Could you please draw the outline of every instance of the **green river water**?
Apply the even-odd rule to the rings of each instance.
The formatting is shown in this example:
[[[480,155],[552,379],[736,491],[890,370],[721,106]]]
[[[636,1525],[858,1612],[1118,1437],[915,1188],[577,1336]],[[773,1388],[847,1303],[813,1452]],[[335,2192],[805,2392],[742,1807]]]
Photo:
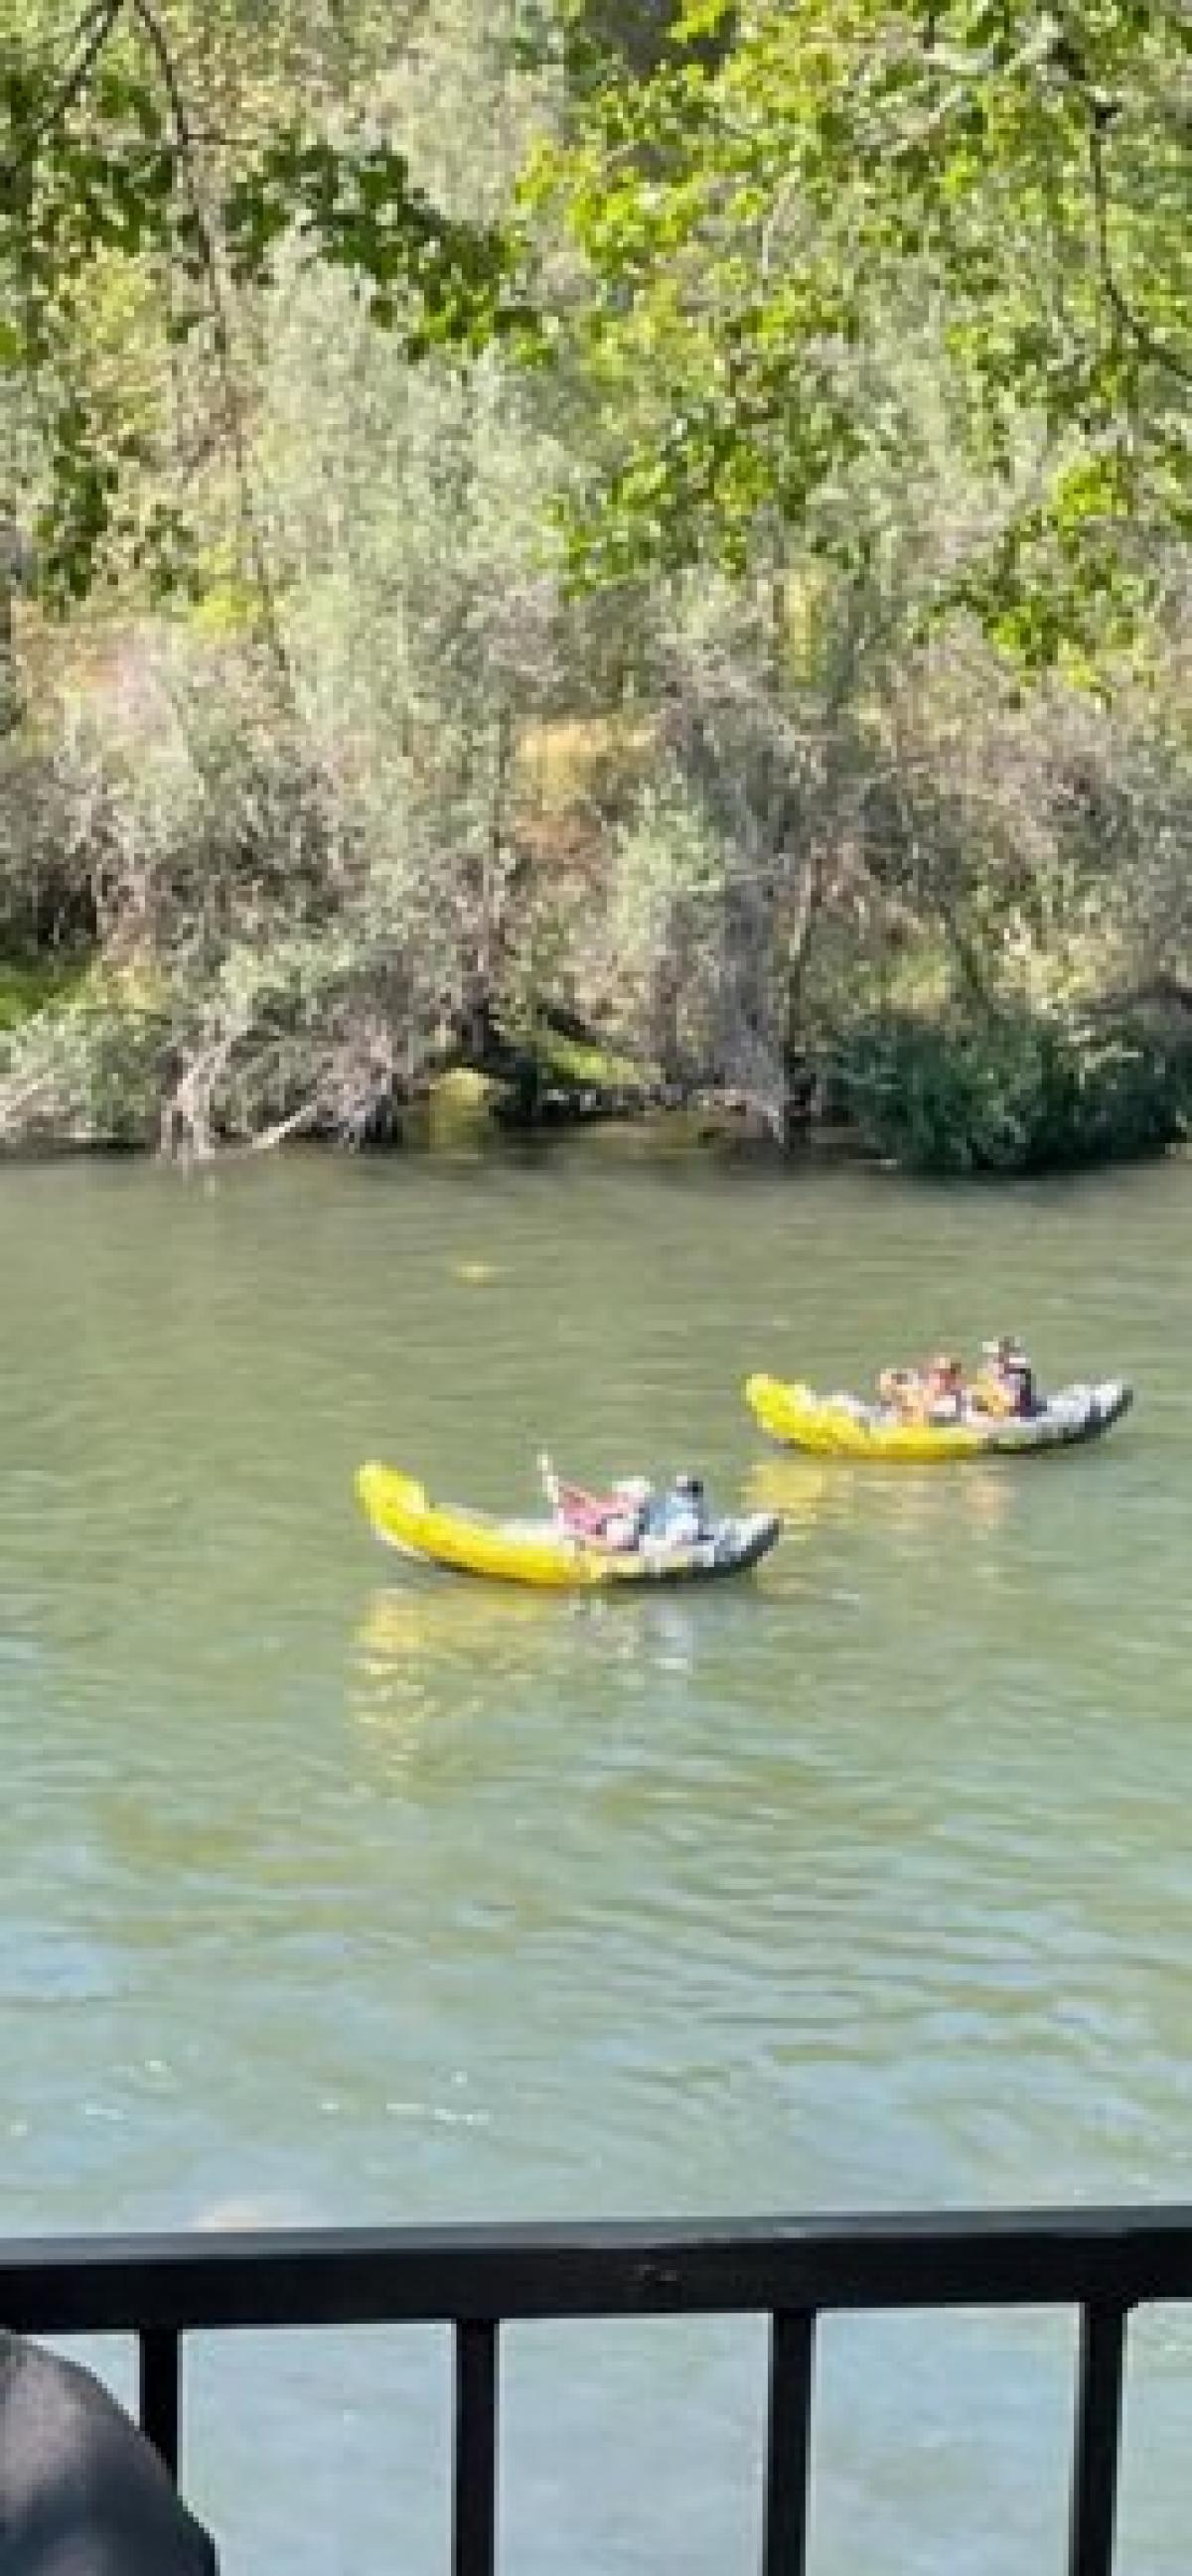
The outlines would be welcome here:
[[[192,1178],[121,1162],[5,1171],[0,1461],[0,2226],[6,2234],[96,2227],[802,2210],[1192,2197],[1189,1801],[1190,1169],[1177,1163],[1047,1190],[928,1192],[876,1175],[644,1160],[587,1145],[518,1160],[294,1159]],[[1060,2565],[1073,2334],[1065,2319],[962,2317],[827,2324],[817,2394],[814,2566],[825,2575],[1020,2576]],[[765,2339],[754,2322],[519,2330],[508,2339],[502,2534],[518,2576],[732,2576],[756,2551]],[[190,2364],[186,2485],[221,2537],[225,2576],[440,2569],[447,2526],[447,2343],[430,2331],[200,2343]],[[503,1592],[406,1568],[376,1549],[354,1508],[351,1471],[369,1453],[415,1468],[443,1497],[524,1509],[543,1440],[574,1475],[701,1465],[718,1494],[781,1508],[785,1543],[750,1583],[606,1604]],[[912,1474],[823,1468],[766,1450],[738,1396],[751,1367],[847,1384],[885,1358],[1011,1326],[1029,1338],[1044,1378],[1123,1371],[1140,1391],[1136,1412],[1102,1448],[1053,1460]],[[1123,2505],[1124,2576],[1186,2569],[1185,2434],[1192,2328],[1161,2312],[1133,2338]]]

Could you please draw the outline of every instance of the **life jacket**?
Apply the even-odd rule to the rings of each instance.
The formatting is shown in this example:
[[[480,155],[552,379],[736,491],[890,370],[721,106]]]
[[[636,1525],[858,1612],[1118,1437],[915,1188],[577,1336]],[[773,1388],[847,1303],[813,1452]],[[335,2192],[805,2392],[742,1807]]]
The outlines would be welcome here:
[[[974,1382],[971,1393],[971,1399],[976,1409],[994,1418],[1010,1418],[1020,1409],[1017,1388],[998,1371],[983,1372]]]

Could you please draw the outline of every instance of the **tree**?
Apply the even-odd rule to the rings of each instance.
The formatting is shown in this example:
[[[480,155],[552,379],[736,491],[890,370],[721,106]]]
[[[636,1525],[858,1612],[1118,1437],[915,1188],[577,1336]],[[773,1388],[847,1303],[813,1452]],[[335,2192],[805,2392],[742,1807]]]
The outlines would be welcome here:
[[[0,378],[36,426],[37,565],[41,592],[60,603],[83,597],[114,554],[168,589],[185,569],[186,516],[181,491],[137,497],[138,468],[156,460],[174,353],[185,346],[208,367],[212,424],[237,470],[243,529],[268,622],[269,571],[252,520],[245,379],[237,338],[237,301],[270,285],[279,248],[297,233],[312,257],[352,276],[377,326],[400,335],[411,358],[437,345],[474,349],[522,324],[511,245],[498,226],[446,213],[413,180],[406,156],[336,94],[335,63],[362,12],[341,13],[319,47],[291,0],[267,17],[232,0],[165,11],[156,0],[89,0],[73,21],[51,0],[13,0],[0,36]],[[135,389],[124,383],[130,304],[156,323],[156,345]],[[103,363],[102,316],[117,311],[117,362]]]
[[[951,430],[996,494],[981,542],[951,568],[940,598],[966,601],[1027,664],[1046,665],[1068,645],[1112,642],[1155,590],[1192,524],[1190,141],[1192,137],[1192,20],[1179,0],[749,0],[688,0],[666,59],[642,82],[608,58],[581,95],[569,134],[537,152],[523,191],[551,254],[560,343],[606,405],[603,447],[569,531],[574,572],[583,579],[710,559],[740,571],[780,526],[853,563],[882,539],[865,494],[897,464],[906,427],[891,358],[902,346],[936,370]],[[573,249],[570,269],[552,251],[559,226]]]

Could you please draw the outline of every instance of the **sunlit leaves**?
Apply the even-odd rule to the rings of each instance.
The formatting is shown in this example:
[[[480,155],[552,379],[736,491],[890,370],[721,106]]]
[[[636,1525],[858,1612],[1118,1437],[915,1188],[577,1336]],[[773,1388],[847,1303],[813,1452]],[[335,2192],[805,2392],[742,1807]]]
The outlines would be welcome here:
[[[121,269],[152,280],[162,364],[184,346],[213,366],[214,397],[237,449],[239,400],[231,384],[233,306],[271,291],[280,257],[298,243],[310,258],[342,271],[357,285],[377,327],[398,332],[411,360],[436,348],[470,353],[511,335],[527,350],[536,322],[518,287],[515,253],[500,230],[440,211],[414,182],[403,154],[384,141],[331,140],[305,120],[301,90],[290,84],[290,117],[255,133],[212,131],[190,95],[184,59],[174,55],[175,23],[134,0],[101,0],[56,45],[42,41],[34,14],[23,42],[0,42],[0,369],[26,380],[40,418],[48,491],[41,504],[39,578],[46,595],[61,602],[83,596],[120,542],[123,560],[165,580],[169,547],[182,527],[172,506],[148,517],[117,505],[130,459],[109,384],[95,398],[91,312],[104,278]]]
[[[875,0],[762,0],[734,14],[694,3],[680,16],[670,57],[647,84],[606,73],[572,138],[538,157],[526,195],[531,220],[562,226],[586,266],[588,295],[573,295],[567,324],[575,355],[595,386],[621,375],[626,397],[603,483],[572,530],[572,560],[580,574],[638,561],[740,563],[774,511],[818,543],[821,498],[883,445],[871,360],[888,369],[899,330],[934,352],[939,384],[978,471],[995,471],[1008,485],[1006,532],[969,571],[964,596],[998,635],[1042,663],[1098,622],[1115,633],[1137,598],[1148,537],[1183,530],[1175,454],[1192,381],[1192,107],[1186,13],[1162,0],[1090,0],[1058,10],[1031,0],[952,0],[927,9]],[[683,47],[712,28],[728,36],[712,68]]]
[[[405,307],[410,353],[419,355],[434,342],[477,349],[512,323],[528,320],[527,310],[514,296],[514,262],[507,239],[498,229],[471,225],[438,212],[411,179],[405,156],[386,144],[351,152],[306,137],[297,127],[278,139],[236,179],[223,202],[221,227],[234,278],[241,284],[269,285],[275,248],[296,231],[316,258],[345,271],[369,293],[373,319],[391,328]]]

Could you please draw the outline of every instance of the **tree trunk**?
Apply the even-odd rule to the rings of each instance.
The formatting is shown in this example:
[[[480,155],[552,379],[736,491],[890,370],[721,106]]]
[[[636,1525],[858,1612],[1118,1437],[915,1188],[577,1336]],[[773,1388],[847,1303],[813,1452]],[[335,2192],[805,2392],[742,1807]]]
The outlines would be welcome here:
[[[809,1082],[809,1071],[804,1035],[804,998],[807,970],[824,891],[824,868],[821,855],[817,852],[808,857],[795,927],[788,957],[782,1049],[783,1094],[782,1103],[782,1143],[788,1148],[805,1122]]]
[[[16,525],[10,507],[0,501],[0,738],[14,730],[20,719],[21,705],[17,675],[14,618],[14,596],[20,550]]]

